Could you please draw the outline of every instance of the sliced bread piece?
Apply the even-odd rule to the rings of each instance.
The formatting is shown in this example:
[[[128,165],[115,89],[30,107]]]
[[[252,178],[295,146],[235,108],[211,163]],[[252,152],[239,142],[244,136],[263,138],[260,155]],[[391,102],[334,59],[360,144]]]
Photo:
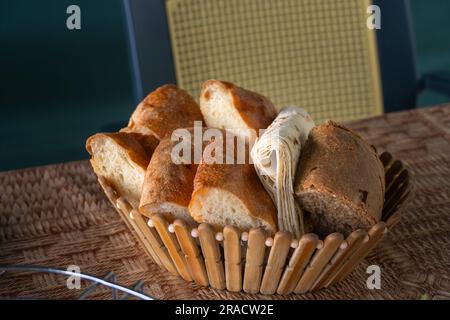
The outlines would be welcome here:
[[[188,207],[193,190],[194,179],[198,165],[191,156],[190,161],[184,161],[180,158],[174,159],[179,155],[175,153],[176,147],[179,141],[172,141],[171,137],[167,137],[161,140],[153,155],[147,168],[140,203],[139,209],[141,213],[149,217],[153,214],[158,213],[164,214],[170,220],[181,218],[192,225],[194,222],[189,212]],[[194,138],[193,129],[182,129],[187,130],[190,135],[191,152],[193,153],[197,143]],[[200,141],[202,150],[204,143]]]
[[[121,132],[117,133],[99,133],[89,137],[86,143],[86,148],[91,156],[91,163],[95,173],[99,176],[106,178],[116,191],[127,199],[133,207],[138,208],[141,191],[144,180],[146,168],[149,162],[149,156],[142,146],[137,142],[133,135]]]
[[[269,195],[262,185],[252,164],[211,164],[205,163],[202,159],[194,179],[194,189],[189,206],[189,210],[193,218],[199,223],[206,222],[217,227],[223,227],[226,225],[233,225],[243,230],[247,230],[251,228],[261,227],[272,233],[276,232],[277,228],[276,219],[276,209]]]
[[[325,234],[337,231],[346,235],[359,228],[367,228],[380,221],[384,198],[385,185],[384,168],[374,149],[358,135],[346,128],[330,121],[312,129],[301,155],[295,182],[295,191],[296,197],[301,207],[310,213],[315,230],[321,234]]]
[[[124,131],[133,132],[145,136],[150,135],[154,137],[153,141],[146,137],[144,142],[155,147],[158,141],[166,136],[171,134],[173,130],[179,128],[194,127],[194,121],[204,121],[199,106],[189,94],[185,91],[172,84],[168,84],[160,87],[148,95],[137,107],[131,116],[128,126]]]
[[[276,110],[271,101],[267,98],[257,93],[242,88],[228,82],[217,80],[209,80],[203,83],[200,99],[200,108],[207,126],[222,129],[252,129],[256,130],[256,134],[259,134],[259,129],[266,129],[275,118],[277,114]]]

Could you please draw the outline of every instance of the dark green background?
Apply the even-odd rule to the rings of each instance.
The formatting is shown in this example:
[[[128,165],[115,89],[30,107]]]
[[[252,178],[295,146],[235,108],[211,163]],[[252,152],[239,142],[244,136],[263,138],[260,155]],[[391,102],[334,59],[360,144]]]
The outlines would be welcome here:
[[[121,0],[82,0],[72,1],[58,0],[46,1],[0,0],[0,105],[1,109],[0,128],[0,171],[85,158],[84,143],[87,136],[100,130],[101,126],[108,123],[126,120],[134,108]],[[412,6],[417,43],[419,71],[450,70],[450,0],[412,0]],[[66,8],[71,4],[80,5],[82,13],[82,30],[70,31],[66,28]],[[424,93],[418,101],[421,106],[435,104],[449,99],[435,94]]]

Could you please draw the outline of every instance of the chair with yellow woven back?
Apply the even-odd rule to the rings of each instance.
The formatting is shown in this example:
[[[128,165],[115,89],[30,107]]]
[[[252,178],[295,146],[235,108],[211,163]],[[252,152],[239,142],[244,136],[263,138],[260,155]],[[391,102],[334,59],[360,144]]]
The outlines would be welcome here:
[[[421,78],[416,75],[414,46],[408,0],[378,0],[373,2],[368,0],[326,1],[322,0],[164,0],[149,1],[139,0],[124,0],[130,47],[130,54],[137,101],[164,82],[175,82],[197,98],[202,81],[211,78],[227,80],[270,97],[278,108],[288,105],[298,105],[307,109],[318,122],[328,119],[348,121],[415,107],[418,92],[427,86],[450,95],[450,82],[444,78],[432,76]],[[381,29],[368,29],[367,20],[371,19],[373,4],[380,8]]]

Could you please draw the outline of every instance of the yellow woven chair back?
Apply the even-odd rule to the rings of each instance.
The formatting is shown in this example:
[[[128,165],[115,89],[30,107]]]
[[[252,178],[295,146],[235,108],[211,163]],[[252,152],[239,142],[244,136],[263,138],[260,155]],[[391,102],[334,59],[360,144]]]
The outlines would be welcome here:
[[[360,0],[334,1],[330,0],[167,0],[166,5],[178,84],[197,98],[203,80],[212,78],[230,81],[268,96],[278,108],[288,105],[295,105],[305,107],[319,123],[327,119],[346,121],[382,114],[383,109],[375,33],[366,26],[368,1]]]

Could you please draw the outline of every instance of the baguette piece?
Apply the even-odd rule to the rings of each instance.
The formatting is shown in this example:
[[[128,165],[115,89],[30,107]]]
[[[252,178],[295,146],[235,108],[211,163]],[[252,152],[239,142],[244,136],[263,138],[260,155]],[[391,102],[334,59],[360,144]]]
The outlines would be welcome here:
[[[214,163],[210,164],[206,163],[202,157],[202,161],[199,165],[194,180],[194,189],[189,206],[189,210],[193,219],[200,223],[206,222],[217,227],[223,227],[227,225],[232,225],[244,230],[261,227],[272,233],[276,232],[277,228],[276,219],[276,209],[269,195],[264,188],[261,183],[252,164],[218,164]]]
[[[127,199],[133,207],[138,208],[141,191],[145,175],[145,171],[149,162],[149,158],[148,154],[140,144],[136,140],[133,135],[121,132],[116,133],[99,133],[89,137],[86,143],[86,148],[91,156],[90,161],[95,173],[99,176],[105,177],[119,194]]]
[[[308,137],[309,132],[315,126],[314,122],[310,116],[304,109],[297,107],[285,107],[280,112],[277,117],[257,141],[250,152],[258,175],[263,185],[271,196],[277,207],[278,226],[280,230],[285,230],[291,232],[296,238],[300,238],[305,232],[303,220],[303,214],[294,197],[293,185],[298,162],[301,151]]]
[[[198,105],[190,95],[185,91],[172,84],[168,84],[160,87],[148,95],[137,107],[131,116],[127,127],[121,130],[128,132],[134,132],[142,137],[137,139],[143,139],[142,144],[149,145],[155,148],[159,141],[167,135],[171,135],[172,131],[178,128],[194,127],[194,121],[204,121]],[[151,139],[147,136],[154,137]]]
[[[200,108],[207,126],[222,129],[255,129],[258,136],[259,129],[266,129],[275,118],[277,114],[276,110],[271,101],[267,98],[257,93],[242,88],[228,82],[217,80],[209,80],[203,83],[200,100]]]
[[[311,218],[316,231],[320,233],[342,232],[346,235],[359,228],[368,228],[380,221],[384,199],[385,185],[385,175],[383,166],[374,149],[358,135],[346,128],[330,121],[314,128],[311,132],[301,155],[295,183],[295,193],[300,206],[305,210],[311,213]]]
[[[191,161],[185,161],[185,163],[179,159],[173,159],[178,154],[171,155],[179,141],[172,141],[171,137],[167,137],[162,139],[155,151],[147,168],[140,201],[139,211],[144,215],[149,217],[153,214],[158,213],[164,214],[170,220],[177,218],[181,218],[192,225],[194,222],[189,212],[188,207],[193,190],[194,179],[198,166],[191,155]],[[194,138],[194,128],[184,129],[191,135],[190,145],[192,154],[197,143]],[[200,141],[202,150],[205,142]]]

